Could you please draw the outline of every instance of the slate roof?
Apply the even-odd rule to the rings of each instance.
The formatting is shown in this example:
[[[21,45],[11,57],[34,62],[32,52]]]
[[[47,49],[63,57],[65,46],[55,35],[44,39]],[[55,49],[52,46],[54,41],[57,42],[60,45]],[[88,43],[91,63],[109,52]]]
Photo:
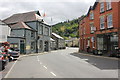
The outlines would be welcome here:
[[[60,39],[64,39],[62,37],[55,33],[52,33],[52,35]]]
[[[22,21],[23,22],[34,21],[42,19],[41,15],[40,15],[39,11],[34,11],[30,12],[22,13],[15,14],[11,16],[4,20],[2,21],[8,24],[20,22]]]
[[[89,15],[90,11],[95,9],[97,4],[99,3],[97,1],[99,0],[96,0],[96,1],[92,7],[91,5],[88,11],[87,16]]]
[[[56,41],[54,39],[50,38],[51,41]]]
[[[12,30],[13,29],[26,29],[33,30],[33,29],[29,27],[23,22],[19,22],[15,24],[10,26]]]

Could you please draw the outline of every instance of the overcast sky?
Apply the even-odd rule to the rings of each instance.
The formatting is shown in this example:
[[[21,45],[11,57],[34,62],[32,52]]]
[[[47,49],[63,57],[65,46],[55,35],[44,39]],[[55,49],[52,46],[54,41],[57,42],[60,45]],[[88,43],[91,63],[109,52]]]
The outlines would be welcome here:
[[[70,20],[80,17],[82,15],[86,14],[90,6],[92,6],[94,4],[95,0],[0,0],[0,19],[2,19],[2,20],[14,14],[18,13],[22,13],[26,12],[39,10],[42,16],[43,15],[45,11],[46,17],[44,17],[44,20],[49,24],[53,24],[63,21]],[[51,20],[52,17],[52,22]]]

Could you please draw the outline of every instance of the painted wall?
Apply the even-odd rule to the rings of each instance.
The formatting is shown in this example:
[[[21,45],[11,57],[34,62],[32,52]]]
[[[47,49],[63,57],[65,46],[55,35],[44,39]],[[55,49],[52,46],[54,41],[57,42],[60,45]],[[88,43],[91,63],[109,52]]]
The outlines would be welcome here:
[[[7,36],[9,36],[11,31],[11,29],[12,28],[8,27],[9,26],[4,23],[0,21],[0,43],[8,41],[7,40]]]
[[[25,32],[24,29],[12,29],[11,32],[11,34],[9,35],[19,37],[24,37],[25,36]]]

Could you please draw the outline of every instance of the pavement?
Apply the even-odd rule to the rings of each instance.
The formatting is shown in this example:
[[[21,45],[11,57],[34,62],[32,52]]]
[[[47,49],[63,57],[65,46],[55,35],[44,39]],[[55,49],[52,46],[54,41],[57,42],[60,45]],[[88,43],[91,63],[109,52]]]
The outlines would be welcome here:
[[[48,52],[36,54],[22,55],[21,56],[18,60],[10,64],[13,66],[8,65],[10,66],[8,71],[3,71],[3,73],[6,72],[3,77],[6,78],[118,78],[118,59],[115,59],[107,57],[106,58],[101,56],[99,57],[88,55],[89,54],[76,53],[78,50],[78,48],[68,48],[64,50],[59,50]]]

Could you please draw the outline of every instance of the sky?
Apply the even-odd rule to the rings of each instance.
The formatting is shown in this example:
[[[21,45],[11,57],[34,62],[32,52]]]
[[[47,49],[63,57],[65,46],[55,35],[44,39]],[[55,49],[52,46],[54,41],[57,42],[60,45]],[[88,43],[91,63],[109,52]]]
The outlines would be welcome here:
[[[96,0],[0,0],[0,19],[5,19],[10,16],[14,14],[21,13],[29,12],[31,11],[35,11],[39,10],[41,15],[43,15],[45,12],[46,16],[42,19],[44,19],[46,23],[51,24],[49,25],[55,24],[59,22],[63,22],[63,21],[75,19],[81,16],[81,15],[85,15],[87,12],[90,6],[94,6],[93,5]]]

